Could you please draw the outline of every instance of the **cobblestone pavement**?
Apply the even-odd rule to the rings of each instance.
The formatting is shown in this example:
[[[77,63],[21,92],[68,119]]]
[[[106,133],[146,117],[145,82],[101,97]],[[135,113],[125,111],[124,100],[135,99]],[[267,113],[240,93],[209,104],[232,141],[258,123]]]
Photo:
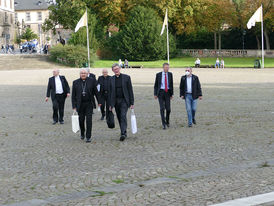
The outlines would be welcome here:
[[[0,86],[0,205],[119,205],[208,205],[248,196],[274,191],[274,100],[273,91],[274,84],[203,84],[204,99],[198,103],[197,124],[194,128],[187,128],[186,115],[184,104],[178,97],[178,88],[175,92],[176,96],[172,103],[171,128],[165,131],[161,130],[158,101],[153,100],[152,85],[135,84],[134,88],[136,100],[136,113],[139,130],[137,135],[130,134],[128,139],[124,142],[119,142],[119,129],[108,130],[105,122],[99,121],[100,115],[96,109],[93,119],[93,140],[91,145],[81,141],[79,136],[72,133],[70,124],[71,106],[70,99],[66,101],[65,125],[51,125],[51,105],[43,102],[46,88],[41,86]]]

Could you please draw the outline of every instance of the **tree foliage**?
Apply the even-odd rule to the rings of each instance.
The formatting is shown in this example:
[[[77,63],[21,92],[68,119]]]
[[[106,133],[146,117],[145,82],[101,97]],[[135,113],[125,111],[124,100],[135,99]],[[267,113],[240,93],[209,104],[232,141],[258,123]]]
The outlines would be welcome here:
[[[114,37],[115,45],[116,53],[121,56],[119,57],[124,59],[141,61],[152,60],[165,59],[167,54],[166,49],[166,35],[160,36],[162,22],[157,16],[154,10],[140,6],[136,7],[130,12],[128,21],[126,23],[121,29],[120,33]],[[175,44],[174,40],[170,34],[170,48],[172,55],[175,50]]]

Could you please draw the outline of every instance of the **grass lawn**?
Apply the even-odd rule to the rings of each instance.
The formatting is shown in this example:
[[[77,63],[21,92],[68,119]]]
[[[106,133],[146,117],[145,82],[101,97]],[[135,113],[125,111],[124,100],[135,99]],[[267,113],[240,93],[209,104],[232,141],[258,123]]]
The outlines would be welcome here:
[[[241,68],[254,67],[254,60],[258,58],[251,58],[247,57],[249,58],[224,58],[225,63],[225,67],[234,68]],[[183,57],[179,58],[174,58],[170,60],[170,63],[171,67],[179,68],[181,67],[194,66],[194,61],[195,63],[196,58],[192,57]],[[143,65],[143,67],[148,68],[157,68],[162,67],[162,64],[167,61],[165,60],[160,60],[156,61],[136,62],[129,62],[130,65]],[[113,60],[98,60],[94,63],[93,67],[98,68],[110,68],[113,63],[118,62],[118,59],[117,61]],[[216,60],[216,58],[200,58],[201,62],[201,65],[214,65]],[[265,58],[265,67],[272,68],[274,68],[274,58]]]

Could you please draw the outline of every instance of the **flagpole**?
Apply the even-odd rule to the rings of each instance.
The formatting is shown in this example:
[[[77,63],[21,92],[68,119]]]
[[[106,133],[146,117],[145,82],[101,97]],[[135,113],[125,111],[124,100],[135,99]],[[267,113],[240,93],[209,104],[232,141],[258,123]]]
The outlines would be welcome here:
[[[170,63],[169,58],[169,37],[168,24],[168,9],[166,9],[167,19],[167,53],[168,65]]]
[[[261,19],[262,17],[261,22],[261,29],[262,35],[261,33],[262,37],[262,68],[264,68],[264,39],[263,24],[263,5],[261,5],[262,9],[261,14]]]
[[[87,21],[86,25],[87,33],[87,42],[88,56],[88,67],[90,70],[90,54],[89,39],[89,35],[88,22],[88,18],[87,7],[86,9]]]

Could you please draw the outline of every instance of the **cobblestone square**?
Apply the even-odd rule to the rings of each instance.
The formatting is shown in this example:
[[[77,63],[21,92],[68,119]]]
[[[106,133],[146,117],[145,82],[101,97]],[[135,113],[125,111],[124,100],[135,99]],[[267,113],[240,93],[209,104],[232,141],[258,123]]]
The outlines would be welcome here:
[[[128,129],[129,136],[124,143],[119,141],[119,128],[108,129],[105,121],[100,121],[100,114],[96,109],[93,118],[93,139],[90,145],[80,140],[80,136],[71,132],[71,99],[66,99],[65,118],[65,125],[51,125],[52,108],[50,103],[44,103],[47,81],[52,71],[48,70],[26,70],[0,71],[0,205],[75,205],[79,206],[94,205],[156,205],[210,205],[230,200],[274,191],[274,70],[230,69],[221,70],[209,69],[193,70],[200,78],[205,99],[198,102],[197,123],[193,128],[188,128],[184,102],[179,97],[179,80],[185,69],[172,69],[174,77],[175,96],[171,108],[171,127],[164,132],[161,127],[158,101],[153,99],[153,86],[155,75],[161,69],[124,70],[132,77],[135,96],[135,110],[139,132],[133,136]],[[61,74],[66,76],[70,84],[78,77],[78,69],[63,69]],[[101,69],[93,69],[98,78]],[[128,112],[128,120],[130,124],[130,117]]]

